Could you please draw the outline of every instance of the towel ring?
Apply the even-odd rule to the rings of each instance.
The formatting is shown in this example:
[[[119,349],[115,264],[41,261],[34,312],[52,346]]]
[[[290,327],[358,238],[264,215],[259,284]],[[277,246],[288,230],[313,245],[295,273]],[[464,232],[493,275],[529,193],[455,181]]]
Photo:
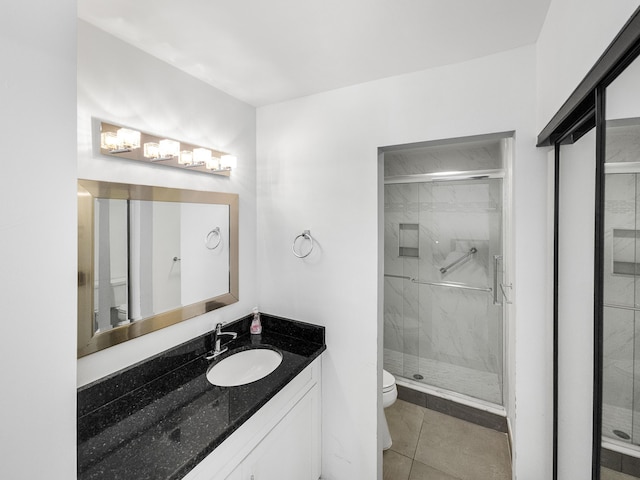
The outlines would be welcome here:
[[[313,243],[313,239],[310,234],[310,230],[304,230],[303,233],[295,237],[294,242],[293,240],[292,250],[295,256],[299,258],[304,258],[308,256],[313,250],[314,245]],[[306,254],[298,253],[296,250],[296,244],[297,240],[301,237],[310,241],[311,245],[309,250]]]
[[[208,233],[205,239],[205,247],[210,250],[212,250],[218,247],[221,241],[221,238],[220,227],[216,227]],[[217,243],[216,241],[214,246],[210,246],[210,242],[213,236],[217,236]]]

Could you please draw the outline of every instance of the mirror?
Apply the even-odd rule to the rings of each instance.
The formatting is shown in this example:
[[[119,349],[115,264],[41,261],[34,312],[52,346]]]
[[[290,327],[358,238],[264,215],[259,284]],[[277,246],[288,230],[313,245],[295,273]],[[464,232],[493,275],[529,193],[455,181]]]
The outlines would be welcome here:
[[[538,146],[555,146],[554,171],[555,188],[554,215],[554,368],[553,479],[587,478],[608,480],[640,478],[640,355],[639,330],[640,315],[640,263],[638,259],[640,232],[640,98],[638,86],[640,81],[640,8],[632,16],[560,109],[538,136]]]
[[[233,194],[78,180],[78,353],[80,357],[238,301],[238,195]]]
[[[640,98],[638,86],[640,81],[640,58],[636,58],[606,89],[604,172],[605,184],[603,212],[604,222],[604,263],[602,275],[603,291],[603,307],[601,425],[601,478],[640,478],[640,259]]]

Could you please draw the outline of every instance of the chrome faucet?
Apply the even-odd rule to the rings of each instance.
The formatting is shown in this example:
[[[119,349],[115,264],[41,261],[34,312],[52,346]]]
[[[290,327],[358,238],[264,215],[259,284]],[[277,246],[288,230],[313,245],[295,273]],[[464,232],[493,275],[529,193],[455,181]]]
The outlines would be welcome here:
[[[213,336],[215,346],[213,351],[206,355],[207,360],[215,358],[228,350],[228,347],[221,348],[221,341],[220,337],[224,335],[231,336],[234,340],[237,336],[237,332],[222,332],[222,323],[217,323],[215,329]]]

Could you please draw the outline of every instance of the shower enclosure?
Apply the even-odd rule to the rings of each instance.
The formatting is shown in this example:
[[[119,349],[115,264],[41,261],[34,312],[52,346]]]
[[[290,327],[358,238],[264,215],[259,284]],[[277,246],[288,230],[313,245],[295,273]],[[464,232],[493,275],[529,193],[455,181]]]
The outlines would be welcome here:
[[[603,358],[602,425],[603,445],[625,445],[635,450],[632,455],[640,458],[640,380],[637,382],[640,363],[640,146],[640,118],[607,122],[607,140],[605,174],[605,220],[603,297]]]
[[[504,274],[504,158],[510,153],[510,139],[491,137],[469,142],[385,151],[384,222],[384,367],[398,379],[398,383],[411,387],[424,387],[435,392],[447,392],[499,406],[503,405],[504,337],[504,307],[511,293]]]

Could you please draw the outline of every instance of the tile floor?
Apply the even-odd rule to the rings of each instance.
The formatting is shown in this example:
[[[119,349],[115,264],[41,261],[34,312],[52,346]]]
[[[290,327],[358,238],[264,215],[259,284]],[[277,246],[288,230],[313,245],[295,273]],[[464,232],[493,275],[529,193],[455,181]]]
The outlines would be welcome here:
[[[637,480],[637,477],[629,475],[619,472],[611,470],[606,468],[601,468],[601,480]]]
[[[384,409],[393,441],[392,447],[383,453],[383,480],[508,480],[512,479],[510,455],[507,434],[483,427],[406,402],[398,399],[391,407]]]

